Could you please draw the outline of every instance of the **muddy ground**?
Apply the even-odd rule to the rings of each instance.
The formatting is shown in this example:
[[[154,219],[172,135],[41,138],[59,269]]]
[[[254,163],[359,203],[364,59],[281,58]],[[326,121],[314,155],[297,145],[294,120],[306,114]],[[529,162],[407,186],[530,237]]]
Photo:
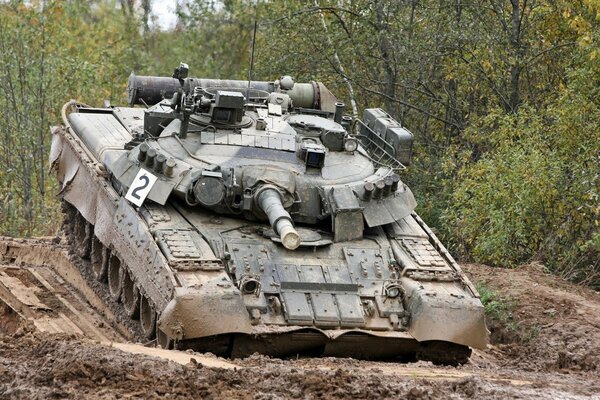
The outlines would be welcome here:
[[[341,398],[474,399],[569,399],[600,398],[600,294],[565,282],[544,272],[542,265],[531,264],[513,270],[495,269],[478,265],[464,265],[465,270],[492,299],[490,326],[492,343],[485,351],[475,351],[469,363],[460,367],[437,367],[425,362],[403,364],[328,358],[281,360],[256,355],[245,360],[226,360],[205,354],[169,352],[127,344],[112,344],[75,334],[42,333],[32,324],[16,319],[5,307],[0,312],[0,399],[73,398],[109,399],[120,398],[202,398],[228,399]],[[4,264],[14,261],[4,258]]]

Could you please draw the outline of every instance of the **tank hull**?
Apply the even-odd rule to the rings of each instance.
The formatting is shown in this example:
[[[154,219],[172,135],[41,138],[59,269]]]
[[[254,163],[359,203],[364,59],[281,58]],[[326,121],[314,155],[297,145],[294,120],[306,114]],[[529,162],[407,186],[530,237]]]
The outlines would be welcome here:
[[[369,230],[363,239],[335,243],[323,232],[293,251],[285,249],[270,232],[268,224],[225,216],[191,207],[179,198],[171,198],[163,205],[149,202],[138,209],[125,199],[106,168],[106,158],[115,157],[110,148],[90,149],[88,134],[70,125],[54,128],[50,162],[57,171],[63,201],[77,210],[65,217],[73,226],[73,240],[82,250],[78,255],[88,260],[98,280],[106,281],[113,298],[134,318],[139,318],[144,336],[154,338],[164,347],[191,348],[234,356],[244,356],[256,352],[276,356],[304,353],[367,358],[419,358],[448,363],[465,362],[470,352],[469,347],[482,348],[488,343],[483,308],[472,285],[446,250],[418,216],[413,212],[395,223]],[[400,282],[398,296],[383,297],[391,281]],[[396,276],[400,262],[403,273]]]

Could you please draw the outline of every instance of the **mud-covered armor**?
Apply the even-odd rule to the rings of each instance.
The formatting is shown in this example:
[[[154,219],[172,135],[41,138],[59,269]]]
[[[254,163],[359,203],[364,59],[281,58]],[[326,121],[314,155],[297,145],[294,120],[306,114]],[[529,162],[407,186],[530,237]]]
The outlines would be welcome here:
[[[366,109],[361,120],[343,115],[344,108],[321,82],[297,83],[287,75],[272,83],[188,78],[186,64],[180,65],[172,78],[131,76],[128,83],[129,107],[92,108],[70,101],[63,110],[65,126],[54,128],[50,163],[57,171],[66,212],[66,227],[97,279],[106,283],[110,295],[133,318],[139,318],[142,332],[165,347],[194,348],[237,357],[257,352],[280,356],[301,353],[378,358],[409,357],[448,363],[466,362],[472,347],[485,348],[487,337],[483,308],[476,290],[438,239],[415,212],[416,200],[400,177],[412,154],[412,134],[381,109]]]

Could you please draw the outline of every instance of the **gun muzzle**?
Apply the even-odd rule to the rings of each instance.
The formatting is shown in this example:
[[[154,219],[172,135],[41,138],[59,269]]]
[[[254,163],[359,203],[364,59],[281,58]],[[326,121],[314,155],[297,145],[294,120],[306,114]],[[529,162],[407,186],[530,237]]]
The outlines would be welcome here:
[[[277,235],[278,234],[284,247],[292,251],[300,246],[300,237],[293,225],[290,214],[284,209],[280,193],[276,189],[268,188],[259,192],[257,199],[259,207],[267,216],[272,227]]]

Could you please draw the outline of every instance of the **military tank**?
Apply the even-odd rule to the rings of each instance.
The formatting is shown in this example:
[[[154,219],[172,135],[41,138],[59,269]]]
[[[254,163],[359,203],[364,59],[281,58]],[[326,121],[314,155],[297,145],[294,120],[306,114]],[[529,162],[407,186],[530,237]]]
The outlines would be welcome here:
[[[166,348],[189,348],[234,357],[257,353],[282,357],[300,354],[382,359],[426,360],[446,364],[465,363],[474,348],[485,348],[488,336],[478,292],[431,230],[415,212],[416,200],[400,177],[411,159],[413,134],[379,108],[365,109],[362,120],[344,115],[344,105],[320,82],[297,83],[288,75],[271,82],[188,78],[188,66],[182,63],[171,77],[130,76],[127,86],[129,106],[96,108],[70,101],[62,109],[64,126],[54,127],[50,163],[57,173],[64,214],[64,230],[98,286],[100,281],[111,303],[138,324],[140,335]]]

